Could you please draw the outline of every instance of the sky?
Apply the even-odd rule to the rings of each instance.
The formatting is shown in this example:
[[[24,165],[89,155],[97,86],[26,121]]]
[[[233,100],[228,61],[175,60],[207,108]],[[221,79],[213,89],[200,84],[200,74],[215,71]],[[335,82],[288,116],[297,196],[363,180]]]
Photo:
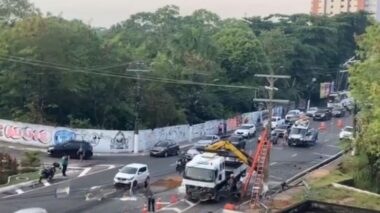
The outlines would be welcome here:
[[[275,13],[289,14],[300,13],[308,13],[310,9],[311,0],[30,0],[38,8],[40,8],[43,13],[50,12],[55,15],[60,15],[65,18],[70,19],[79,19],[90,25],[98,27],[109,27],[116,23],[127,19],[131,15],[140,12],[153,12],[159,8],[168,5],[176,5],[180,7],[180,11],[182,15],[189,15],[195,10],[203,8],[211,11],[223,18],[235,17],[237,18],[253,16],[263,16]]]

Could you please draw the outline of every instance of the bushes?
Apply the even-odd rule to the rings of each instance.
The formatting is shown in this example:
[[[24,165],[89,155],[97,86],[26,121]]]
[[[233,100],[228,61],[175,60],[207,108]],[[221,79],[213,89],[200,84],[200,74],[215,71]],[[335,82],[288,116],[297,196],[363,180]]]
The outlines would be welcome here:
[[[12,158],[8,153],[0,153],[0,184],[3,184],[7,182],[8,176],[14,175],[18,173],[18,164],[16,158]]]
[[[24,155],[23,159],[21,161],[21,166],[24,167],[39,167],[40,165],[40,161],[39,152],[25,152]]]

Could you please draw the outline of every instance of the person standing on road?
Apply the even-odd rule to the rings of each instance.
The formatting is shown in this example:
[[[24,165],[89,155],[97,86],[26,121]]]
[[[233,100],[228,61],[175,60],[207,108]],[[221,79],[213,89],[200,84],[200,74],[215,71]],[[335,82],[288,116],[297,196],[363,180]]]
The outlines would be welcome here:
[[[150,188],[151,187],[147,187],[146,191],[146,195],[148,202],[148,211],[151,212],[155,212],[155,200],[154,195]]]
[[[61,160],[62,171],[62,175],[65,176],[66,176],[66,172],[68,164],[68,155],[66,154],[65,153]]]
[[[81,144],[77,152],[78,157],[79,155],[80,161],[83,161],[84,156],[84,152],[83,145]]]
[[[218,127],[218,133],[220,136],[223,135],[223,125],[221,122]]]

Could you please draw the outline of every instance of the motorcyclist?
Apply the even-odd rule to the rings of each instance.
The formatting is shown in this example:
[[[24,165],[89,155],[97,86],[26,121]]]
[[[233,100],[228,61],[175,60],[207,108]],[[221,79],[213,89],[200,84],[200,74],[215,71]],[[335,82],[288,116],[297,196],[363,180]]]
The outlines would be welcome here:
[[[43,168],[41,171],[41,173],[39,179],[39,183],[43,182],[42,181],[42,179],[46,179],[50,180],[54,177],[56,170],[56,168],[59,168],[59,164],[55,162],[51,166],[47,168]]]

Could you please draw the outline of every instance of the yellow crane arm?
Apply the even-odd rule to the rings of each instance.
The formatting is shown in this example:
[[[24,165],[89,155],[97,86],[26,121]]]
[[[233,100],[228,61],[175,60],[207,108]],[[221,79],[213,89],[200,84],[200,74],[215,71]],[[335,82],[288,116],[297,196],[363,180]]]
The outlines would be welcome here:
[[[227,151],[233,154],[242,162],[250,166],[252,165],[252,160],[249,155],[242,150],[240,150],[234,146],[231,142],[223,140],[220,141],[210,145],[205,148],[205,151],[210,152]]]

